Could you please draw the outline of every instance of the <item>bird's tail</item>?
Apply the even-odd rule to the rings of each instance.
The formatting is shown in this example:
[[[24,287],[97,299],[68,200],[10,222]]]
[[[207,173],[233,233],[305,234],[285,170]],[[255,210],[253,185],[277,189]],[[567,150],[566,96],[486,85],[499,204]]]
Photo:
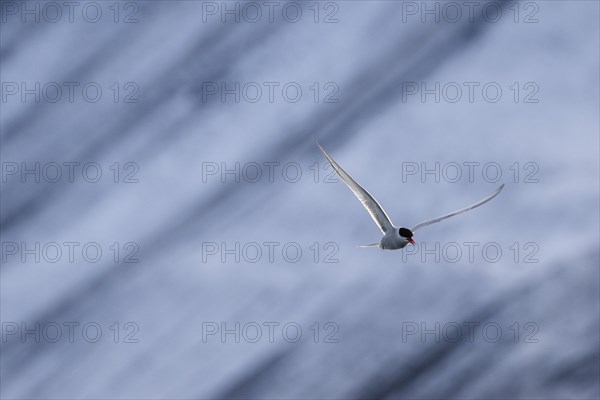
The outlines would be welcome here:
[[[362,245],[356,246],[362,248],[374,247],[378,247],[378,248],[380,247],[380,243],[372,243],[374,244]]]

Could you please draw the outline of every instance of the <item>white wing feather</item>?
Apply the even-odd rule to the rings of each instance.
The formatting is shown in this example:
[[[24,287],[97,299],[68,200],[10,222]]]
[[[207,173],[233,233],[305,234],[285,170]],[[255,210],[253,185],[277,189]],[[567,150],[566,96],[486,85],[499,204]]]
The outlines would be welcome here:
[[[461,209],[442,216],[425,221],[418,224],[411,228],[411,231],[414,232],[419,228],[439,222],[443,220],[451,217],[465,212],[480,206],[488,202],[498,195],[505,185],[503,183],[495,192],[476,203],[467,207]]]
[[[376,200],[333,160],[317,142],[317,145],[334,170],[342,179],[360,201],[384,234],[389,230],[393,229],[393,224],[381,206]]]

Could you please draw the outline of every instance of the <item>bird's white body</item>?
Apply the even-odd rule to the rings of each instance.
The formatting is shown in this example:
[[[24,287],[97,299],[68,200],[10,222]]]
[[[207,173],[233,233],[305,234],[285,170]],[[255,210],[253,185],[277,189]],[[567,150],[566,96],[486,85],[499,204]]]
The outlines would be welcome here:
[[[399,228],[395,228],[385,233],[380,242],[379,247],[383,250],[395,250],[404,248],[409,242],[406,238],[400,236],[399,232]]]
[[[391,250],[402,249],[409,243],[415,244],[412,238],[413,232],[422,227],[435,223],[478,207],[488,202],[500,193],[504,186],[503,184],[493,193],[476,203],[472,205],[433,219],[427,220],[416,225],[409,229],[395,227],[384,210],[374,197],[361,186],[330,157],[321,146],[317,142],[317,145],[334,170],[342,179],[360,201],[383,233],[383,236],[380,242],[360,247],[377,247],[387,250]]]

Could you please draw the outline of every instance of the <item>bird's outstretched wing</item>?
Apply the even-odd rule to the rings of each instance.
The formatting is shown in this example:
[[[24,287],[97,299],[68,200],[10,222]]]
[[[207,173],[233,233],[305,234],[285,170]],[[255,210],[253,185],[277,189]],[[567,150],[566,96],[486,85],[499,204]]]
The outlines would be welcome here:
[[[480,206],[488,202],[498,195],[505,185],[503,183],[495,192],[476,203],[467,207],[461,209],[442,216],[425,221],[418,224],[411,228],[411,231],[414,232],[418,229],[425,226],[430,225],[451,217],[465,212]]]
[[[388,231],[393,229],[393,224],[383,209],[377,201],[347,173],[328,155],[318,142],[316,143],[320,150],[336,172],[361,202],[384,234]]]

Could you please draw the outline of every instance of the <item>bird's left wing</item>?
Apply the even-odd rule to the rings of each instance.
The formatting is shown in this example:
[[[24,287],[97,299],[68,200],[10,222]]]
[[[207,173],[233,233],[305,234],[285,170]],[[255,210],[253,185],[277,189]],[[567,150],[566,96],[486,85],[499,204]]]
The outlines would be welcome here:
[[[360,201],[367,210],[375,222],[384,234],[393,228],[393,224],[383,209],[377,201],[333,160],[317,142],[317,145],[325,157],[329,162],[335,171],[342,179]]]
[[[495,192],[476,203],[467,207],[461,209],[442,216],[425,221],[418,224],[411,228],[412,233],[413,232],[422,227],[433,224],[456,215],[460,214],[480,206],[488,202],[498,195],[505,185],[503,183]]]

